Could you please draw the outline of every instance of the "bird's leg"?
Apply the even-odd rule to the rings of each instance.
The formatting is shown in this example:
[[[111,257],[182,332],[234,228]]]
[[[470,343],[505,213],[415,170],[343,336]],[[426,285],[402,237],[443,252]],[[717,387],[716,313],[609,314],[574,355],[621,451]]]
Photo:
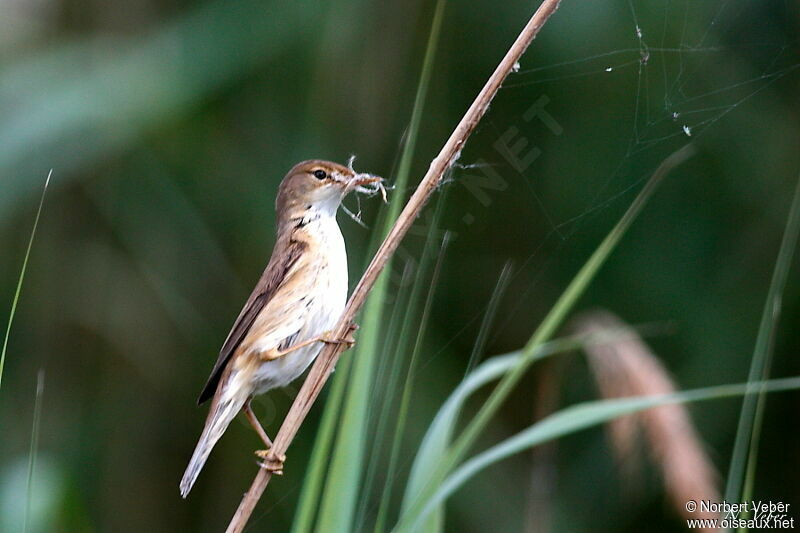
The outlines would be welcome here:
[[[272,448],[273,444],[272,442],[261,425],[252,409],[251,404],[252,398],[248,398],[243,408],[243,411],[248,421],[253,428],[262,440],[268,449]]]
[[[286,456],[282,454],[279,456],[275,455],[272,451],[273,444],[253,412],[251,405],[251,398],[249,398],[244,405],[243,410],[247,419],[263,441],[267,448],[263,450],[257,450],[253,453],[264,461],[258,464],[276,475],[283,475],[283,464],[286,460]]]
[[[296,344],[284,349],[280,349],[274,348],[260,353],[259,356],[262,361],[270,361],[281,357],[298,349],[302,348],[323,340],[320,336]]]
[[[349,350],[355,343],[353,336],[353,332],[357,330],[359,326],[352,322],[349,326],[344,338],[336,339],[330,338],[333,332],[329,331],[318,336],[296,344],[284,349],[273,349],[261,353],[260,358],[265,361],[273,360],[281,357],[291,352],[318,342],[322,342],[326,344],[345,344]]]

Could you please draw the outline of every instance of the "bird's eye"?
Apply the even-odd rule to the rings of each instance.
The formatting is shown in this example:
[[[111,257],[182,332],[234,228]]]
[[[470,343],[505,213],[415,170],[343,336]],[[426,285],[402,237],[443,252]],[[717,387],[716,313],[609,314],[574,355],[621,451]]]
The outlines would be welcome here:
[[[313,172],[313,174],[317,179],[322,180],[326,178],[327,174],[324,170],[318,169]]]

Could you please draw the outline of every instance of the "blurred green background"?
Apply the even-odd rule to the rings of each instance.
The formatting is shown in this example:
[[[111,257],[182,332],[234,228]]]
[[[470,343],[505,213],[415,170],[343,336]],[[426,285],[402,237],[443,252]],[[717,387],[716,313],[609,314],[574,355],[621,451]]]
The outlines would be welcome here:
[[[0,297],[7,317],[45,176],[54,171],[16,317],[0,393],[0,531],[21,530],[37,371],[46,370],[32,507],[31,531],[221,531],[256,471],[251,451],[260,443],[244,422],[237,420],[219,443],[188,500],[180,500],[177,486],[206,416],[194,403],[229,328],[269,257],[273,241],[273,204],[276,187],[288,168],[301,159],[357,157],[356,168],[392,178],[407,127],[434,7],[433,1],[336,2],[7,0],[0,2]],[[659,162],[687,141],[696,142],[698,154],[670,176],[579,305],[608,308],[630,323],[667,325],[649,342],[682,388],[744,381],[800,162],[798,7],[793,1],[564,0],[498,96],[452,172],[441,226],[453,236],[444,260],[415,383],[399,474],[403,478],[433,414],[464,375],[479,324],[505,263],[512,271],[483,357],[520,347]],[[652,467],[635,488],[621,482],[601,428],[562,439],[550,478],[532,478],[530,454],[522,454],[482,474],[457,493],[447,508],[448,532],[534,531],[526,517],[533,487],[551,496],[552,531],[679,531],[686,528],[668,505]],[[449,1],[410,179],[415,183],[534,9],[535,2]],[[755,489],[758,498],[787,502],[800,520],[798,393],[769,396]],[[289,530],[322,408],[318,404],[292,447],[285,477],[272,482],[247,531]],[[692,414],[722,477],[728,468],[740,401],[727,400],[692,406]],[[800,375],[800,280],[795,263],[784,298],[772,376]],[[532,423],[536,396],[535,372],[515,393],[483,444],[489,444]],[[561,386],[561,405],[597,396],[582,357],[570,355]],[[369,255],[370,232],[341,214],[340,221],[349,249],[352,286]],[[420,256],[430,207],[409,235],[393,268],[392,293],[403,293],[401,270]],[[273,434],[301,383],[258,400],[256,409]],[[382,206],[378,200],[361,200],[362,218],[371,229]],[[526,114],[537,101],[548,114]],[[383,465],[387,450],[372,449]],[[508,156],[508,146],[527,162]]]

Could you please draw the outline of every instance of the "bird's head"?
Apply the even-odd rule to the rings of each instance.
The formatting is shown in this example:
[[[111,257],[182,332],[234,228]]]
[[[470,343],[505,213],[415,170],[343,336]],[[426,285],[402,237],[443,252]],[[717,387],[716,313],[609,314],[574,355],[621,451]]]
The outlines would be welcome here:
[[[318,160],[308,160],[297,164],[288,173],[280,185],[276,202],[276,207],[279,223],[303,216],[310,211],[323,215],[334,216],[343,198],[351,191],[362,189],[366,186],[381,184],[382,178],[369,174],[355,172],[351,165],[347,166],[328,161]]]

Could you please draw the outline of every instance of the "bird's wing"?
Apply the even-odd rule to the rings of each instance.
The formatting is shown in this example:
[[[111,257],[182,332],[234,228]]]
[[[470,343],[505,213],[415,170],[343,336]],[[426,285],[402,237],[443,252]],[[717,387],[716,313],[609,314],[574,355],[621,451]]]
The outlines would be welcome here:
[[[266,268],[235,322],[223,345],[211,374],[198,399],[198,404],[201,404],[214,395],[223,370],[237,348],[248,333],[262,310],[275,295],[277,291],[285,281],[305,249],[307,245],[301,241],[287,238],[277,242],[271,258]]]

